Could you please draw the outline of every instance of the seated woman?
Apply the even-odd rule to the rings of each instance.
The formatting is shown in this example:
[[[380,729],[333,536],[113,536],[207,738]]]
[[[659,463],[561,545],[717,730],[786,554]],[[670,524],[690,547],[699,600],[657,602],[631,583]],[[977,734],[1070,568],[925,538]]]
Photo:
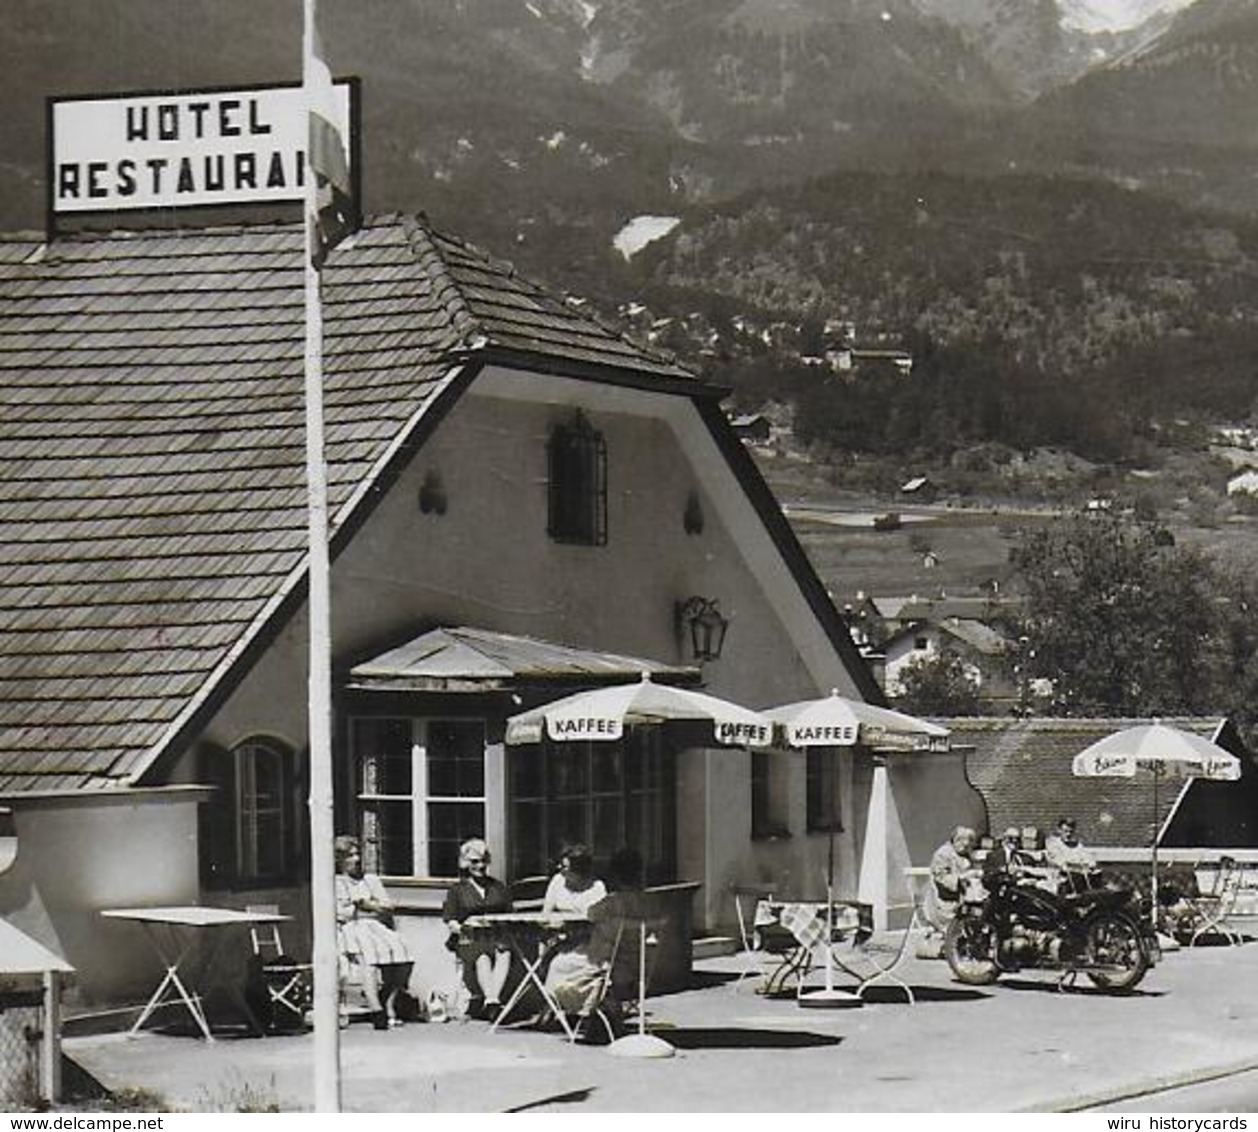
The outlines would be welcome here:
[[[574,931],[570,938],[553,956],[547,970],[545,984],[566,1013],[582,1013],[591,1006],[590,998],[600,984],[606,957],[591,949],[592,940],[590,931]],[[596,919],[592,910],[607,897],[604,882],[594,877],[592,855],[587,846],[574,842],[562,850],[559,870],[549,883],[543,899],[543,912],[573,913]]]
[[[376,1029],[384,1029],[399,1022],[395,1009],[397,994],[407,988],[413,967],[413,961],[405,942],[393,927],[393,905],[377,875],[364,873],[358,840],[349,836],[339,836],[334,843],[336,874],[334,879],[340,960],[340,978],[343,986],[356,968],[361,974],[361,983]]]
[[[460,878],[447,892],[441,916],[450,932],[446,945],[460,957],[462,968],[462,975],[472,996],[468,1015],[494,1021],[500,1013],[502,993],[510,971],[511,955],[508,948],[499,943],[464,938],[461,925],[469,916],[512,911],[512,895],[505,884],[489,875],[490,853],[484,839],[474,838],[462,843],[459,853]]]

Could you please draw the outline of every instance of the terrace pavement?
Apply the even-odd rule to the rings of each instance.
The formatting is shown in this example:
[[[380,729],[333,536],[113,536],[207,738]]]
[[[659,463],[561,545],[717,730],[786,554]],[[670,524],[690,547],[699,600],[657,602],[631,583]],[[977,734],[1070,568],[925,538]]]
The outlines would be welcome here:
[[[481,1022],[420,1023],[381,1033],[356,1024],[342,1033],[343,1106],[346,1111],[483,1112],[515,1110],[568,1112],[723,1111],[1066,1111],[1145,1094],[1152,1090],[1258,1064],[1258,945],[1206,947],[1169,953],[1131,997],[1106,996],[1090,988],[1061,993],[1051,972],[1030,972],[981,989],[956,985],[943,962],[909,959],[901,970],[919,994],[914,1006],[892,987],[872,988],[864,1008],[838,1011],[802,1010],[793,999],[770,1000],[754,993],[754,980],[732,983],[741,956],[697,962],[697,988],[648,1000],[652,1028],[678,1049],[674,1059],[650,1061],[615,1058],[599,1047],[569,1045],[557,1033],[508,1028],[491,1035]],[[141,1086],[161,1092],[172,1108],[191,1111],[231,1110],[245,1097],[274,1100],[284,1110],[311,1108],[313,1039],[307,1035],[202,1042],[186,1036],[145,1033],[133,1039],[110,1035],[66,1039],[66,1052],[108,1087]]]

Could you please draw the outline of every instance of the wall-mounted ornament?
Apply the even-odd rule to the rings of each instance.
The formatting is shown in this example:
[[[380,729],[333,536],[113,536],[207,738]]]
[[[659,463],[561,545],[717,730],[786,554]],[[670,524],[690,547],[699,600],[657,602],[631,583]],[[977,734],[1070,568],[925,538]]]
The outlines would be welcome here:
[[[422,514],[435,514],[440,516],[445,514],[448,506],[446,493],[439,473],[430,470],[425,476],[419,492],[419,508]]]

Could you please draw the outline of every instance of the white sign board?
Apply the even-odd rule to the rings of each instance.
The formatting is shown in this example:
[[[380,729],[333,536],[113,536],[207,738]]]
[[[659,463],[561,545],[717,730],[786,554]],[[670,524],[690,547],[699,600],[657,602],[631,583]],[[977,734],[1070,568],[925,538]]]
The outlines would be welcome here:
[[[308,130],[303,91],[299,85],[267,88],[51,100],[51,135],[50,204],[54,214],[292,201],[303,198]],[[351,136],[351,80],[335,83],[337,126],[347,144]]]

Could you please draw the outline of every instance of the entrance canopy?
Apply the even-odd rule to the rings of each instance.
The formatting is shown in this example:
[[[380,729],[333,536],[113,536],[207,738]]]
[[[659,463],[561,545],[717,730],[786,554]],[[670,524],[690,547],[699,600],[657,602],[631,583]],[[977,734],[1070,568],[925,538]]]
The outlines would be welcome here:
[[[515,689],[523,684],[585,686],[639,679],[644,673],[660,683],[693,684],[701,680],[701,672],[695,667],[669,665],[650,659],[570,647],[539,639],[468,627],[437,628],[352,667],[347,687],[354,690],[388,692],[480,692]]]

